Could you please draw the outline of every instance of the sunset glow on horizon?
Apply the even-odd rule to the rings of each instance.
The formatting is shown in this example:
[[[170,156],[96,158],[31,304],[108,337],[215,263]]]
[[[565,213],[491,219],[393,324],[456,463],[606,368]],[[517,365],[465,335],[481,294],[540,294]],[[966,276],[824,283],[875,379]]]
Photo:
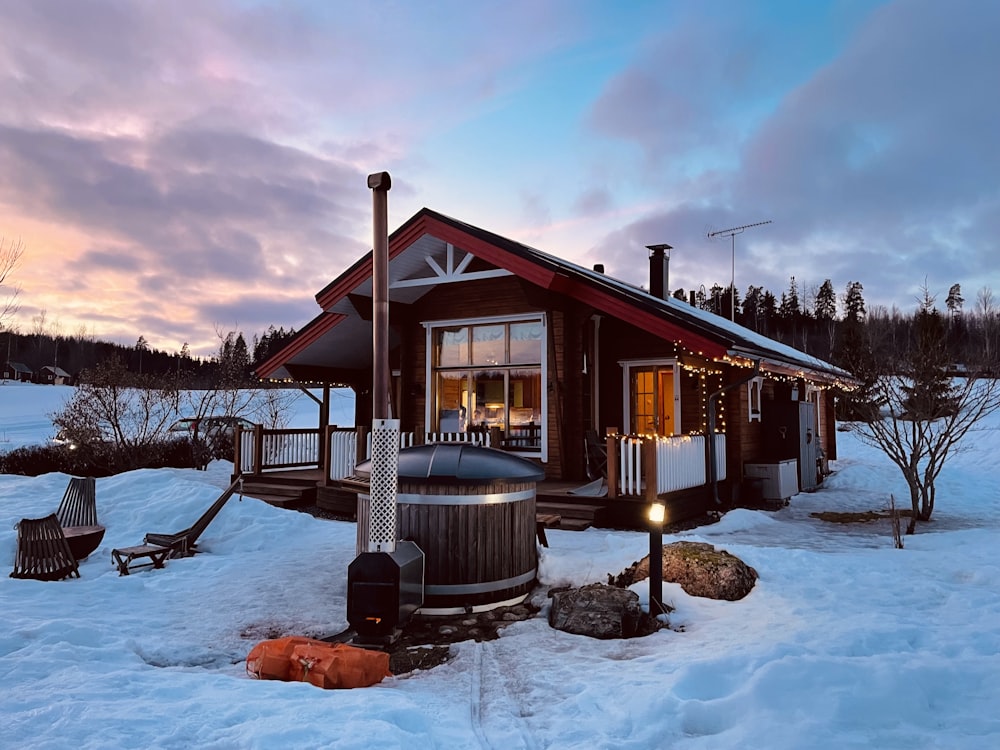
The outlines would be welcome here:
[[[735,259],[737,288],[760,284],[780,295],[794,275],[805,298],[828,277],[840,295],[849,281],[862,281],[867,302],[911,311],[925,282],[941,306],[950,285],[959,283],[970,310],[980,288],[1000,289],[995,242],[1000,205],[1000,100],[995,96],[1000,5],[983,0],[957,2],[849,0],[702,3],[676,0],[624,3],[566,0],[420,4],[219,0],[143,3],[108,0],[0,1],[0,239],[22,242],[25,256],[8,281],[20,288],[20,311],[4,325],[28,333],[43,315],[49,333],[90,336],[131,346],[141,335],[155,349],[206,356],[218,350],[218,330],[260,334],[270,325],[298,329],[320,312],[313,295],[371,248],[371,198],[364,178],[373,171],[391,172],[390,231],[424,206],[588,267],[600,261],[611,276],[645,285],[648,243],[671,243],[670,285],[688,289],[730,283],[732,244],[707,239],[711,231],[768,220],[773,223],[738,236]]]

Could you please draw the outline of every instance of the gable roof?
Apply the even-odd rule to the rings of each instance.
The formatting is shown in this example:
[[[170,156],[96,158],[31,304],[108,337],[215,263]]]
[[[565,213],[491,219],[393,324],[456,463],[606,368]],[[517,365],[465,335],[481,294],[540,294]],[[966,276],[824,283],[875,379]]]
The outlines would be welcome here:
[[[761,361],[761,371],[801,376],[824,383],[853,383],[853,378],[847,371],[675,298],[661,299],[640,288],[442,214],[424,207],[388,237],[390,301],[413,302],[439,283],[492,274],[515,275],[540,288],[569,296],[663,339],[676,341],[688,349],[716,360]],[[323,312],[307,324],[285,347],[257,368],[259,377],[328,380],[335,371],[324,367],[324,362],[338,361],[345,371],[371,366],[371,326],[356,310],[357,298],[372,296],[372,253],[368,253],[315,295]],[[468,254],[456,266],[453,251]],[[352,353],[346,353],[344,343],[353,341]]]
[[[32,370],[21,362],[7,361],[5,369],[9,368],[11,371],[21,373],[27,374],[31,374]]]

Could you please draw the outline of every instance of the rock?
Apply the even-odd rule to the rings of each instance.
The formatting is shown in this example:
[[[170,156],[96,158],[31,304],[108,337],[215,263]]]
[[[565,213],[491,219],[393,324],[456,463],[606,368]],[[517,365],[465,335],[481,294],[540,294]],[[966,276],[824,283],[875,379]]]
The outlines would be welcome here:
[[[662,581],[680,584],[684,591],[690,595],[721,600],[735,601],[744,598],[753,588],[758,577],[756,570],[728,552],[717,550],[708,543],[681,541],[665,545],[662,554]],[[649,556],[635,563],[612,580],[609,575],[609,584],[626,587],[649,576]]]
[[[638,596],[632,591],[603,584],[595,583],[576,589],[561,590],[553,593],[549,619],[550,626],[561,631],[603,639],[626,638],[647,634],[659,626],[650,623],[640,608]]]

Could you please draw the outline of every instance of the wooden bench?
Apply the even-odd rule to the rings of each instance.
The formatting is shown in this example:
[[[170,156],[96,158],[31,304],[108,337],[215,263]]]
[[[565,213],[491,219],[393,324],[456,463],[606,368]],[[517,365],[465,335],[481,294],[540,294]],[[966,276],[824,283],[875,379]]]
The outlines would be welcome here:
[[[143,567],[163,568],[166,560],[171,552],[171,548],[152,544],[145,544],[136,546],[120,548],[112,550],[113,563],[117,566],[120,576],[129,575],[130,571]],[[136,564],[136,560],[148,559],[150,561]]]
[[[536,513],[536,534],[539,542],[545,547],[549,546],[547,540],[545,529],[555,527],[559,525],[561,521],[561,516],[557,514]]]

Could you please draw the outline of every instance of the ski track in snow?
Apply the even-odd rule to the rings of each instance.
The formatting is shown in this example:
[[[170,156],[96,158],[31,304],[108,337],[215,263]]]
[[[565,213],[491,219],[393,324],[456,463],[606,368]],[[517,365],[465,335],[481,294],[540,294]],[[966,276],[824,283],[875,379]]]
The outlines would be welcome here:
[[[474,665],[472,671],[470,706],[473,729],[484,750],[536,750],[539,746],[521,715],[520,706],[509,691],[504,673],[501,669],[493,644],[489,642],[474,643]]]

